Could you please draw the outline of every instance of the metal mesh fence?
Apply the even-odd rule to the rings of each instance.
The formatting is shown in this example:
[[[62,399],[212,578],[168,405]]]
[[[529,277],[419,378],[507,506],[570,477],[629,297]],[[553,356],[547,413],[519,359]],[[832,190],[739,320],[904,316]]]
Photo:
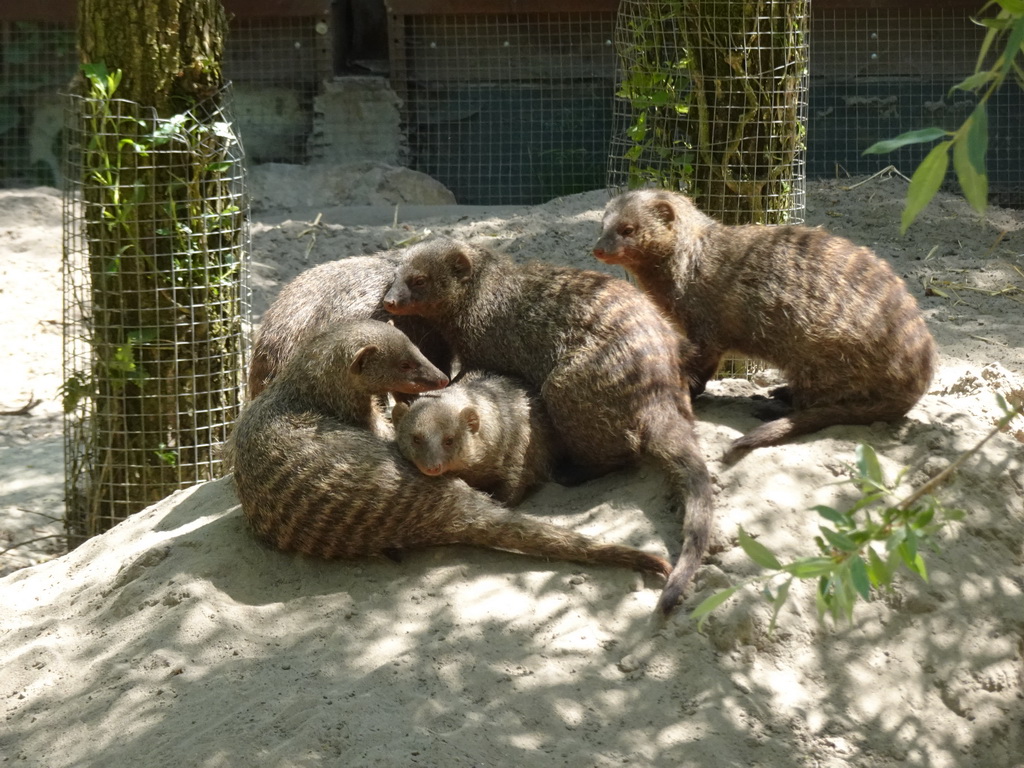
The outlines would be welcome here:
[[[431,4],[392,1],[390,17],[392,84],[404,102],[411,166],[440,180],[464,203],[526,204],[603,186],[610,122],[608,97],[614,63],[612,12],[486,13],[477,11],[451,14],[429,13]]]
[[[808,8],[806,1],[733,3],[702,0],[653,3],[642,0],[621,0],[614,37],[619,58],[614,108],[615,127],[609,151],[608,186],[615,191],[651,186],[686,192],[701,210],[726,224],[802,223],[805,204],[804,148],[807,110]],[[727,355],[719,371],[720,376],[750,376],[764,367],[756,360]]]
[[[219,448],[237,412],[244,375],[250,305],[246,261],[249,245],[242,151],[228,112],[230,89],[186,113],[163,120],[134,102],[108,98],[69,97],[66,127],[68,154],[63,212],[64,374],[66,528],[72,547],[179,488],[220,474]]]
[[[617,190],[650,185],[688,192],[700,209],[727,224],[800,222],[804,208],[805,168],[803,152],[806,127],[809,8],[805,0],[736,2],[713,0],[678,0],[656,3],[639,0],[621,0],[616,26],[616,46],[619,53],[618,85],[614,105],[616,131],[611,142],[608,185]]]
[[[324,81],[333,75],[329,0],[305,0],[283,4],[240,2],[224,2],[233,16],[225,46],[224,73],[234,84],[234,111],[241,135],[245,137],[248,161],[303,163],[315,155],[316,98]],[[32,19],[9,18],[16,11],[0,5],[0,187],[61,185],[61,136],[64,106],[60,95],[77,71],[75,3],[62,0],[48,0]]]
[[[77,59],[74,30],[70,25],[58,22],[9,20],[0,19],[0,186],[57,186],[60,175],[60,134],[63,118],[63,106],[58,91],[64,88],[75,70]]]
[[[247,158],[253,163],[277,162],[305,163],[315,154],[315,100],[324,82],[332,76],[332,68],[328,19],[326,14],[310,16],[278,17],[233,20],[225,47],[224,74],[233,81],[236,120],[246,143]]]
[[[969,0],[957,3],[947,2],[928,7],[816,8],[812,18],[811,79],[808,140],[808,173],[812,178],[872,174],[891,164],[909,176],[931,147],[917,143],[884,155],[863,155],[863,150],[878,140],[894,137],[906,131],[935,125],[954,131],[974,109],[978,98],[971,93],[949,89],[972,73],[986,29],[970,19],[983,4]],[[1024,121],[1024,91],[1009,81],[989,103],[989,139],[988,170],[992,203],[1024,206]],[[956,187],[950,170],[949,187]]]

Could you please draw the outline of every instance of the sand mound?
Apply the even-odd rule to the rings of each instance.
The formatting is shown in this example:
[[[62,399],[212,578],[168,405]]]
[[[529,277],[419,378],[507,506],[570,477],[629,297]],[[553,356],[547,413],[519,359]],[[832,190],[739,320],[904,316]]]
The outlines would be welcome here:
[[[773,637],[767,634],[769,610],[756,594],[740,594],[698,634],[684,611],[664,626],[651,622],[659,588],[633,573],[460,548],[409,553],[403,562],[326,563],[269,551],[250,537],[228,480],[181,491],[74,552],[0,579],[0,761],[32,768],[83,766],[761,766],[996,768],[1024,765],[1024,452],[1020,423],[988,443],[941,491],[942,500],[967,512],[927,557],[931,581],[901,578],[894,593],[859,606],[851,626],[819,625],[810,588],[798,585]],[[819,523],[814,504],[844,505],[854,497],[842,479],[860,441],[874,445],[889,476],[908,466],[905,487],[922,484],[981,439],[998,416],[995,393],[1011,398],[1023,391],[1024,327],[1019,280],[1024,248],[1021,212],[994,210],[981,220],[959,199],[942,195],[905,239],[895,233],[905,185],[893,179],[854,186],[836,180],[808,186],[808,219],[877,249],[909,282],[939,343],[942,367],[929,393],[901,424],[831,428],[784,446],[760,450],[727,469],[717,459],[735,435],[752,427],[748,382],[715,382],[696,404],[699,433],[715,481],[720,550],[701,571],[686,609],[717,589],[758,572],[734,541],[740,524],[785,559],[806,555]],[[29,538],[41,513],[60,514],[59,301],[59,211],[52,190],[0,193],[18,214],[0,220],[2,276],[17,308],[0,315],[0,329],[13,351],[2,404],[19,406],[32,391],[46,399],[33,416],[0,416],[0,534]],[[262,217],[253,224],[255,308],[262,312],[283,282],[315,262],[376,250],[425,231],[496,241],[515,255],[589,267],[604,195],[595,192],[517,210],[348,208]],[[570,489],[547,486],[523,510],[607,540],[675,553],[678,532],[659,473],[643,467]]]

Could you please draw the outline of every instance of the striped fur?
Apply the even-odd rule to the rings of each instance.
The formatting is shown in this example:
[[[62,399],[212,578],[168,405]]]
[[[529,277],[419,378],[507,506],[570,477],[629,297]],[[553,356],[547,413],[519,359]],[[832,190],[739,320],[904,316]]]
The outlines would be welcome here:
[[[474,371],[467,374],[447,388],[421,396],[410,404],[397,403],[392,413],[399,450],[425,474],[436,475],[450,473],[508,506],[516,505],[539,485],[550,479],[558,455],[560,443],[539,396],[512,377]]]
[[[935,344],[916,303],[900,277],[870,250],[821,229],[798,226],[723,226],[702,213],[684,195],[665,191],[648,190],[625,193],[608,202],[594,254],[602,262],[624,266],[697,347],[691,393],[700,393],[728,350],[761,359],[778,368],[788,384],[783,390],[792,412],[758,427],[735,441],[726,452],[725,461],[735,461],[755,447],[774,445],[833,424],[864,424],[901,419],[928,389],[936,362]]]
[[[689,397],[680,380],[681,354],[687,344],[658,310],[636,287],[606,274],[544,264],[518,265],[503,255],[459,241],[438,239],[416,245],[404,254],[395,282],[383,303],[391,313],[424,315],[442,333],[465,366],[518,377],[540,392],[555,429],[564,444],[576,479],[594,476],[650,458],[667,473],[683,521],[683,550],[658,603],[665,614],[673,610],[706,552],[713,520],[711,481],[697,443]]]
[[[326,558],[354,558],[434,545],[460,544],[519,552],[535,556],[627,567],[666,576],[671,568],[664,559],[629,547],[606,545],[559,527],[506,510],[485,494],[452,477],[426,477],[400,455],[379,418],[378,396],[390,390],[412,394],[444,386],[448,379],[418,352],[406,336],[392,326],[376,321],[346,323],[302,342],[266,391],[242,410],[228,448],[234,464],[234,480],[244,514],[258,537],[277,549]]]
[[[303,339],[320,333],[336,322],[367,319],[388,320],[389,316],[381,307],[381,300],[394,278],[397,256],[391,252],[378,255],[349,257],[315,266],[301,273],[284,287],[263,316],[253,344],[246,391],[248,400],[257,397],[273,379],[292,355],[296,347]],[[451,368],[451,356],[445,344],[426,322],[419,318],[398,318],[396,324],[424,353],[431,362],[448,375]]]

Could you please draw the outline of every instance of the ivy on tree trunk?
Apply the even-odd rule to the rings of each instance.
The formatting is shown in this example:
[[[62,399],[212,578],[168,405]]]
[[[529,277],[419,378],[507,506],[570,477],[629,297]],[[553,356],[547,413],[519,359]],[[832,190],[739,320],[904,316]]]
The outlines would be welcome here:
[[[81,0],[79,4],[79,49],[83,72],[75,83],[81,106],[79,143],[84,239],[87,244],[88,306],[82,311],[91,347],[91,371],[72,371],[65,385],[65,410],[90,402],[90,421],[80,459],[69,465],[66,525],[72,545],[99,532],[182,486],[209,478],[219,466],[218,448],[238,407],[242,349],[243,212],[239,204],[237,140],[220,112],[225,91],[221,65],[227,17],[219,0]]]

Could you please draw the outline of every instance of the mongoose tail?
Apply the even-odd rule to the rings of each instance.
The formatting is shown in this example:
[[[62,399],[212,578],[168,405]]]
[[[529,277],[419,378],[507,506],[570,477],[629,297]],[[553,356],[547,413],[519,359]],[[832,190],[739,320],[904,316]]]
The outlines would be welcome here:
[[[829,426],[844,425],[868,425],[879,421],[891,422],[905,415],[914,404],[915,399],[908,398],[904,402],[886,401],[870,404],[858,403],[849,407],[841,404],[814,406],[792,412],[754,428],[732,442],[723,456],[725,464],[734,464],[755,448],[784,444],[794,437],[815,432]]]
[[[624,567],[666,578],[672,571],[672,565],[662,557],[627,546],[602,543],[587,536],[573,532],[511,510],[495,515],[495,507],[489,504],[479,515],[467,514],[457,523],[462,527],[462,535],[448,543],[470,545],[510,551],[537,557],[564,560],[586,564],[601,564]]]
[[[713,496],[711,478],[692,434],[692,423],[682,422],[668,425],[662,438],[648,442],[645,447],[646,453],[667,475],[675,502],[680,508],[679,515],[682,519],[682,550],[661,594],[657,608],[666,617],[675,610],[701,564],[709,546],[713,522]]]

